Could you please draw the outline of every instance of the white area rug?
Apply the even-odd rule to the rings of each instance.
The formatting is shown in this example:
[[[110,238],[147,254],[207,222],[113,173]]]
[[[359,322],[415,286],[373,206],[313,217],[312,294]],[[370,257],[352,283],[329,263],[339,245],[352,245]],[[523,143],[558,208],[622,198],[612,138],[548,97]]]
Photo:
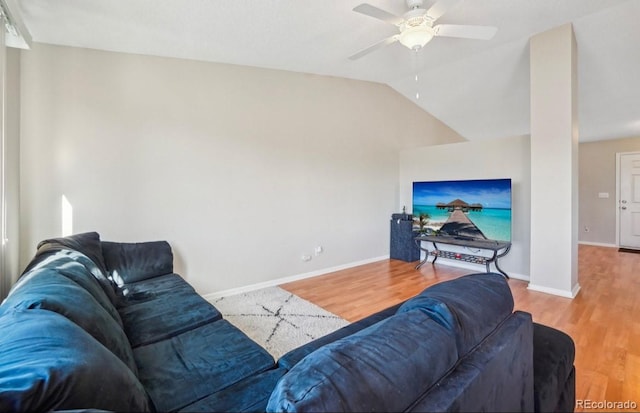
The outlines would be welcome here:
[[[349,324],[347,321],[313,304],[278,287],[270,287],[250,292],[211,300],[212,304],[222,313],[224,318],[233,324],[268,351],[276,360],[287,352]]]

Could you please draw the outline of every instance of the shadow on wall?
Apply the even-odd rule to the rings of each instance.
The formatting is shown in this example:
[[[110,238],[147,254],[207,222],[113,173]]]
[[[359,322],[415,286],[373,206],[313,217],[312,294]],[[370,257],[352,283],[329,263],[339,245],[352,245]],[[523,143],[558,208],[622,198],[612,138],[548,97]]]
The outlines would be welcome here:
[[[186,281],[187,278],[187,268],[186,263],[180,250],[173,245],[171,245],[172,250],[173,254],[174,264],[174,273],[180,274]]]

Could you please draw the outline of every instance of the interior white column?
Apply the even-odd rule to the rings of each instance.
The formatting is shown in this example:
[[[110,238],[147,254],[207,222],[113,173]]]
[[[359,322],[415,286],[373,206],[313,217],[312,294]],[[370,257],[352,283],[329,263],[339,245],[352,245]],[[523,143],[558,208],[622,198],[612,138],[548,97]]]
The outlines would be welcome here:
[[[531,248],[530,289],[572,298],[579,292],[577,268],[578,211],[578,132],[577,105],[577,45],[571,24],[567,24],[534,36],[530,40],[531,124]]]

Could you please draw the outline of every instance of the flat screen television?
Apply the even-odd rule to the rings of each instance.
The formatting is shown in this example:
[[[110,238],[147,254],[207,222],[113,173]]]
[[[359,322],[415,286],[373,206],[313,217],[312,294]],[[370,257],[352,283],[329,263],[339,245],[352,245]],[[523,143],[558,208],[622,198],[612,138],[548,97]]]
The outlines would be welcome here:
[[[416,229],[420,229],[419,218],[423,213],[422,230],[427,232],[459,237],[467,239],[485,239],[503,241],[511,241],[512,204],[511,187],[511,179],[480,179],[476,180],[432,181],[413,183],[412,209]]]

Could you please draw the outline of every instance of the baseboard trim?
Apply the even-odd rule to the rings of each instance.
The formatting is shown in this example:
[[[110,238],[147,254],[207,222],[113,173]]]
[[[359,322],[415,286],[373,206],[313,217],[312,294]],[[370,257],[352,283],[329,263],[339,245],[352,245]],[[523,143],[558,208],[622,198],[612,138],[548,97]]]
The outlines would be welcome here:
[[[390,259],[389,255],[383,255],[385,256],[376,257],[327,268],[290,276],[280,278],[263,282],[216,292],[203,295],[203,298],[209,301],[219,298],[248,292],[292,282],[314,277],[371,263]]]
[[[564,290],[542,286],[530,283],[527,289],[548,294],[554,295],[566,298],[572,299],[576,297],[581,287],[578,283],[573,287],[571,291]]]
[[[604,247],[613,248],[617,248],[619,247],[615,244],[605,243],[591,242],[583,241],[579,241],[578,244],[586,245]]]

